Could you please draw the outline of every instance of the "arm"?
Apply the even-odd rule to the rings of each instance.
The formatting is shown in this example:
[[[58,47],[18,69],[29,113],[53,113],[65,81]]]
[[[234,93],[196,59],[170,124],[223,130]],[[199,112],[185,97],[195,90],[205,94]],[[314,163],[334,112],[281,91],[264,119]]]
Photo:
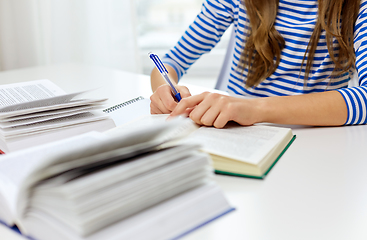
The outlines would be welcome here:
[[[367,60],[366,56],[367,52],[367,0],[362,0],[358,17],[355,24],[354,35],[354,48],[356,56],[356,67],[358,75],[359,86],[355,87],[347,88],[343,88],[338,90],[343,97],[348,111],[348,116],[345,125],[362,124],[366,124],[367,122]]]
[[[347,108],[344,100],[340,93],[336,91],[327,91],[329,92],[316,93],[292,96],[276,97],[261,99],[263,102],[264,108],[262,112],[262,122],[270,122],[284,124],[311,125],[318,126],[335,126],[342,125],[346,122],[347,116]]]
[[[187,110],[194,108],[189,114],[190,118],[200,125],[213,126],[220,128],[224,127],[228,121],[234,121],[242,125],[250,125],[261,122],[267,122],[283,124],[317,125],[328,126],[344,124],[347,118],[347,108],[344,100],[340,93],[336,91],[330,91],[328,92],[291,96],[272,97],[252,99],[246,99],[233,97],[210,93],[205,93],[182,100],[177,106],[171,114],[172,117],[189,111]]]

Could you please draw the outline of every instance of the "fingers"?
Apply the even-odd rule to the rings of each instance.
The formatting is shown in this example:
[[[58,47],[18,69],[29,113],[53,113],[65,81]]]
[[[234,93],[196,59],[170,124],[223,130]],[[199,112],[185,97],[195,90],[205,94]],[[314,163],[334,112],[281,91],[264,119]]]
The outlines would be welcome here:
[[[166,114],[171,113],[174,108],[175,110],[177,103],[172,95],[170,87],[167,85],[163,85],[159,87],[158,87],[156,91],[154,92],[150,98],[151,102],[151,113],[154,114]]]
[[[257,122],[256,117],[258,107],[254,100],[244,99],[213,93],[206,92],[201,94],[184,98],[178,103],[175,109],[171,112],[170,117],[186,114],[195,122],[200,125],[211,126],[218,128],[222,128],[230,121],[234,121],[242,125],[251,125]]]
[[[158,107],[151,103],[150,106],[150,113],[153,114],[163,114],[163,113]]]
[[[189,117],[195,122],[200,125],[202,125],[211,126],[217,115],[217,114],[214,109],[215,107],[214,105],[213,107],[209,101],[201,101],[201,103],[194,108],[190,113]],[[205,120],[205,121],[202,120],[206,119]],[[204,117],[205,115],[205,119]]]
[[[195,122],[200,125],[211,126],[218,128],[223,128],[231,118],[231,111],[233,111],[231,100],[226,96],[218,94],[208,93],[202,93],[202,94],[186,98],[181,100],[170,116],[175,116],[180,115],[185,113],[189,113],[189,117]]]
[[[220,113],[221,110],[218,105],[209,105],[204,103],[199,106],[197,106],[190,114],[190,118],[198,124],[208,126],[213,126],[214,123]],[[200,106],[205,104],[206,105],[202,107]]]
[[[221,111],[215,120],[213,124],[214,127],[217,128],[223,128],[228,122],[229,121],[228,116],[226,113],[222,112]]]
[[[166,108],[162,101],[160,96],[158,95],[152,95],[150,98],[151,102],[151,106],[150,104],[151,109],[151,113],[154,114],[159,114],[170,113],[171,111]]]
[[[230,111],[229,104],[225,101],[221,100],[221,96],[217,96],[209,97],[209,96],[204,100],[197,106],[195,108],[190,114],[190,118],[198,124],[208,126],[213,126],[217,128],[223,128],[227,123],[230,119]]]
[[[173,96],[171,90],[171,88],[167,85],[163,85],[159,87],[158,87],[156,91],[154,92],[150,98],[151,102],[151,113],[154,114],[166,114],[170,113],[176,108],[177,104],[176,100]],[[186,98],[191,96],[191,94],[186,86],[176,86],[178,91],[180,92],[182,98]]]
[[[177,105],[170,115],[171,116],[177,116],[182,114],[186,112],[188,108],[193,108],[197,106],[205,97],[205,93],[203,93],[201,94],[185,98],[182,99]]]

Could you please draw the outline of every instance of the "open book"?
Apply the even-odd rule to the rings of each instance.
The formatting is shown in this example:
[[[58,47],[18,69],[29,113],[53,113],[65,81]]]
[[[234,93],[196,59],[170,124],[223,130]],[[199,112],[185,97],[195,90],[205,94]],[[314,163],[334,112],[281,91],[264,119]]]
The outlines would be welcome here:
[[[177,144],[173,145],[169,143],[185,136],[194,130],[192,123],[183,118],[169,122],[127,131],[116,128],[106,133],[92,132],[66,139],[4,155],[0,159],[0,220],[8,226],[17,225],[23,234],[37,240],[60,239],[90,240],[111,239],[171,239],[181,236],[202,225],[232,210],[221,191],[211,179],[212,169],[207,155],[198,151],[199,146],[195,144]]]
[[[204,152],[209,153],[213,161],[213,165],[216,173],[243,177],[264,178],[295,139],[291,129],[287,128],[272,126],[261,125],[247,126],[241,126],[233,122],[227,124],[225,128],[221,129],[217,129],[213,127],[200,127],[193,122],[191,124],[197,128],[189,137],[184,139],[183,142],[200,144]],[[143,116],[116,128],[125,129],[137,129],[147,125],[153,125],[166,121],[168,115],[151,115],[149,116]]]
[[[37,80],[34,81],[3,85],[0,86],[0,149],[5,152],[9,152],[37,145],[94,130],[103,131],[111,128],[115,126],[114,122],[110,119],[108,115],[99,110],[107,99],[76,99],[82,92],[67,94],[61,89],[49,80]]]

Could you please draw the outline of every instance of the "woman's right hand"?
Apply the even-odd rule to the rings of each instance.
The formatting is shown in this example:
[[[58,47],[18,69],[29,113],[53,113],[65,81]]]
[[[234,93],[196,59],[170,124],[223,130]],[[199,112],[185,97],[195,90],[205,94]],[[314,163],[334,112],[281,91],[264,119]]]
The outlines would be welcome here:
[[[150,106],[151,110],[151,114],[168,114],[172,112],[175,108],[177,104],[176,100],[172,94],[170,86],[166,84],[163,84],[157,88],[151,96],[150,98],[151,102]],[[175,85],[176,89],[180,92],[181,97],[184,98],[191,96],[191,95],[187,87],[183,86],[181,86]]]

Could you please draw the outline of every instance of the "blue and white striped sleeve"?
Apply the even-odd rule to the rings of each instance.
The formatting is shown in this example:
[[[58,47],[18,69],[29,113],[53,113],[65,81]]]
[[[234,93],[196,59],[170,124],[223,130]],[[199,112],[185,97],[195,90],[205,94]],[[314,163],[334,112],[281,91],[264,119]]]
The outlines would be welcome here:
[[[196,18],[183,35],[175,46],[162,58],[162,62],[174,68],[177,74],[179,79],[183,76],[192,64],[203,54],[211,51],[211,50],[219,41],[225,31],[233,21],[233,11],[235,4],[230,0],[208,0],[203,3],[201,11]]]
[[[348,116],[345,125],[363,124],[367,124],[366,112],[367,114],[367,1],[363,0],[361,3],[360,9],[358,17],[356,21],[354,32],[354,47],[356,55],[356,66],[358,74],[359,86],[355,87],[339,89],[338,91],[342,94],[346,103],[348,111]]]

